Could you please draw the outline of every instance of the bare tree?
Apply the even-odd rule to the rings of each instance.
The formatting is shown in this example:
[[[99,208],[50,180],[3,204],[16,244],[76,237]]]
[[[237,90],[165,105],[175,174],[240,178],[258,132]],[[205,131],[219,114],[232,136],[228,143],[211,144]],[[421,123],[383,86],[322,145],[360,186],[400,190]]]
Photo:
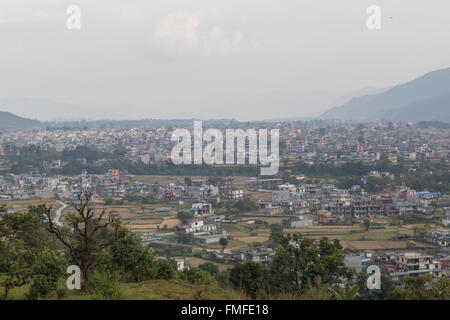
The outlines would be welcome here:
[[[44,206],[43,212],[49,220],[48,231],[56,236],[62,244],[69,249],[69,253],[73,261],[81,270],[83,279],[81,288],[84,292],[88,290],[89,273],[97,266],[106,262],[104,257],[105,249],[115,243],[121,236],[125,230],[121,225],[119,217],[111,212],[107,214],[105,209],[97,213],[92,204],[92,194],[88,191],[83,191],[77,195],[79,203],[74,205],[75,212],[69,213],[65,218],[67,225],[73,228],[72,232],[65,227],[56,225],[51,215],[52,206]]]

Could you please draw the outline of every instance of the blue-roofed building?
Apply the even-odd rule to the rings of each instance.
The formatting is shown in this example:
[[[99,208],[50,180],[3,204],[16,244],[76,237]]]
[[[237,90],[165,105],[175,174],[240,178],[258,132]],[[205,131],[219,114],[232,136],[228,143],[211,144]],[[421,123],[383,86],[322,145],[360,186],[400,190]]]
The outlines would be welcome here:
[[[441,193],[437,192],[422,191],[417,193],[419,195],[420,199],[429,199],[436,198],[440,196],[440,194]]]

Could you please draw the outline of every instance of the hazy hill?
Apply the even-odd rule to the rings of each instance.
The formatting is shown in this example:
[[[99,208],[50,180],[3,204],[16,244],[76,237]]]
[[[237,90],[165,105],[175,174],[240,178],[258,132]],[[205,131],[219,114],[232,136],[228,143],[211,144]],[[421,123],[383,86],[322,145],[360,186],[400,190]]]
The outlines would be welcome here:
[[[418,121],[425,120],[431,120],[450,121],[450,68],[431,72],[419,78],[404,84],[396,86],[382,93],[364,96],[356,98],[341,106],[333,108],[323,114],[320,118],[329,119],[340,119],[361,121],[388,120]]]
[[[36,128],[41,126],[41,122],[37,120],[33,120],[21,117],[18,116],[6,111],[0,111],[0,130],[17,129],[25,129]]]

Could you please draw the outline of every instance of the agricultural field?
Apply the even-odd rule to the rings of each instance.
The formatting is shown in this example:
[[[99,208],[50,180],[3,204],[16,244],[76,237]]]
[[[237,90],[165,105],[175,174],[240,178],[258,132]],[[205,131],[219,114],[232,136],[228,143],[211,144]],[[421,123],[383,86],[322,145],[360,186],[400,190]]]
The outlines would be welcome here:
[[[132,232],[142,233],[151,232],[155,232],[165,227],[172,228],[177,225],[181,223],[181,221],[175,218],[167,217],[163,217],[159,218],[143,220],[136,220],[130,221],[128,220],[124,220],[124,224],[130,228]]]
[[[145,184],[158,184],[162,186],[171,183],[175,183],[173,184],[180,185],[180,184],[184,185],[184,180],[186,176],[171,176],[145,175],[137,175],[130,178],[131,182],[138,181],[139,181]],[[192,180],[196,180],[201,179],[205,181],[209,178],[205,176],[189,176]]]
[[[231,238],[233,239],[229,239],[228,244],[225,250],[224,251],[228,253],[234,252],[237,253],[247,249],[249,246],[249,244],[239,240],[235,238]],[[210,244],[205,246],[206,249],[210,249],[217,250],[223,249],[219,243],[214,243],[216,244]]]
[[[168,228],[172,228],[181,222],[180,220],[176,219],[176,213],[175,211],[162,214],[155,211],[156,208],[167,207],[171,206],[156,204],[136,205],[132,204],[116,205],[106,206],[101,203],[96,203],[96,210],[99,212],[104,209],[108,212],[114,213],[120,216],[121,219],[124,226],[134,232],[140,233],[155,232],[165,226]],[[68,212],[74,212],[74,207],[69,206],[64,209],[62,214],[63,218]]]
[[[16,213],[27,212],[29,206],[35,206],[44,204],[51,205],[55,211],[61,205],[58,203],[50,197],[46,197],[48,198],[44,198],[25,200],[4,200],[0,201],[0,206],[4,205],[8,208],[12,208]]]
[[[257,199],[265,201],[271,201],[272,199],[272,193],[270,192],[264,192],[251,190],[247,190],[245,193],[245,194],[253,199]]]
[[[180,176],[158,175],[135,175],[130,177],[131,182],[138,181],[142,182],[146,184],[153,184],[166,185],[172,183],[179,185],[184,185],[184,181],[186,177],[188,177],[192,180],[202,180],[205,184],[209,177],[208,176]],[[234,176],[233,179],[233,186],[236,188],[246,188],[247,183],[245,182],[250,178],[243,176]]]
[[[266,241],[270,238],[269,237],[268,235],[254,235],[256,236],[251,236],[235,237],[236,240],[246,243],[250,244],[253,243],[261,243]]]
[[[424,224],[405,225],[397,226],[391,226],[384,220],[377,221],[377,228],[371,228],[367,231],[362,227],[358,225],[350,226],[316,226],[307,228],[289,229],[284,229],[283,233],[291,233],[298,232],[309,238],[316,239],[323,237],[327,237],[330,239],[338,239],[344,248],[350,248],[360,250],[376,250],[393,249],[421,247],[434,247],[433,245],[421,243],[416,243],[411,240],[397,240],[397,236],[402,235],[414,236],[413,227],[424,227]],[[431,228],[438,227],[433,225],[427,225]]]
[[[395,226],[389,225],[390,219],[380,218],[372,221],[372,225],[367,232],[362,224],[344,225],[317,226],[294,229],[284,229],[282,233],[300,233],[309,238],[318,239],[325,237],[332,239],[338,239],[344,247],[359,250],[381,250],[433,246],[428,244],[417,244],[410,240],[398,240],[399,235],[414,235],[413,227],[424,227],[424,224],[412,224]],[[110,212],[114,212],[120,216],[125,227],[136,233],[152,233],[162,230],[172,232],[172,228],[181,223],[176,217],[177,207],[167,204],[160,203],[152,204],[140,204],[126,203],[122,205],[111,205],[107,206],[99,199],[96,203],[97,210],[105,209]],[[264,221],[268,225],[252,224],[247,221],[236,223],[225,223],[221,226],[230,234],[230,240],[225,250],[229,252],[236,252],[247,249],[257,243],[262,245],[269,240],[270,234],[269,224],[280,224],[288,215],[266,216],[261,214],[247,213],[240,216],[254,220]],[[30,205],[49,204],[53,206],[54,212],[62,205],[51,198],[27,200],[1,201],[0,203],[13,208],[15,212],[25,212]],[[153,180],[166,183],[170,181],[184,183],[184,177],[154,176],[138,176],[139,179],[143,177],[149,182]],[[70,205],[62,211],[62,218],[74,209]],[[207,249],[218,250],[222,248],[219,244],[207,245]],[[171,208],[171,212],[157,212],[156,209],[163,207]],[[238,177],[239,183],[245,184],[247,177]],[[252,192],[258,193],[258,197],[265,195],[271,196],[270,193]],[[215,213],[227,213],[225,207]],[[206,177],[189,177],[193,179],[206,179]],[[439,227],[430,224],[429,228]]]
[[[325,237],[339,240],[342,246],[346,248],[361,250],[407,249],[417,247],[434,247],[433,245],[422,243],[417,243],[411,240],[399,240],[397,236],[402,235],[414,236],[414,227],[421,228],[425,226],[432,229],[438,227],[437,225],[427,224],[415,224],[395,226],[391,226],[386,219],[376,219],[374,225],[367,230],[361,225],[356,224],[347,226],[343,225],[315,226],[304,228],[283,229],[283,233],[300,233],[305,236],[312,239],[318,239]],[[268,227],[252,225],[247,222],[239,222],[241,223],[225,224],[221,225],[233,239],[226,248],[232,251],[248,247],[255,243],[263,243],[270,239],[270,230]],[[256,220],[265,220],[268,224],[279,223],[286,217],[262,217],[252,217]]]
[[[205,259],[193,256],[189,256],[191,257],[182,257],[185,258],[185,264],[196,268],[201,264],[208,262],[212,263],[218,267],[220,271],[224,271],[228,269],[233,267],[233,265],[229,264],[217,263],[219,262],[212,261]]]

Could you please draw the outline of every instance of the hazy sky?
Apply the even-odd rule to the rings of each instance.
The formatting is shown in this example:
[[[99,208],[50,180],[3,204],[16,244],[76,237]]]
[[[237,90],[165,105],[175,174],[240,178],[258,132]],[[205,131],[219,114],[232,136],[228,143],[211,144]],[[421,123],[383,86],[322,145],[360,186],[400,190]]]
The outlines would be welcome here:
[[[332,105],[339,98],[368,87],[383,88],[413,79],[432,70],[450,67],[450,0],[320,0],[109,0],[0,0],[0,109],[37,119],[76,118],[134,119],[145,118],[234,118],[239,120],[297,117],[319,113]],[[382,8],[382,30],[367,30],[367,6],[376,4]],[[68,5],[78,5],[81,9],[81,30],[68,30],[66,26]]]

